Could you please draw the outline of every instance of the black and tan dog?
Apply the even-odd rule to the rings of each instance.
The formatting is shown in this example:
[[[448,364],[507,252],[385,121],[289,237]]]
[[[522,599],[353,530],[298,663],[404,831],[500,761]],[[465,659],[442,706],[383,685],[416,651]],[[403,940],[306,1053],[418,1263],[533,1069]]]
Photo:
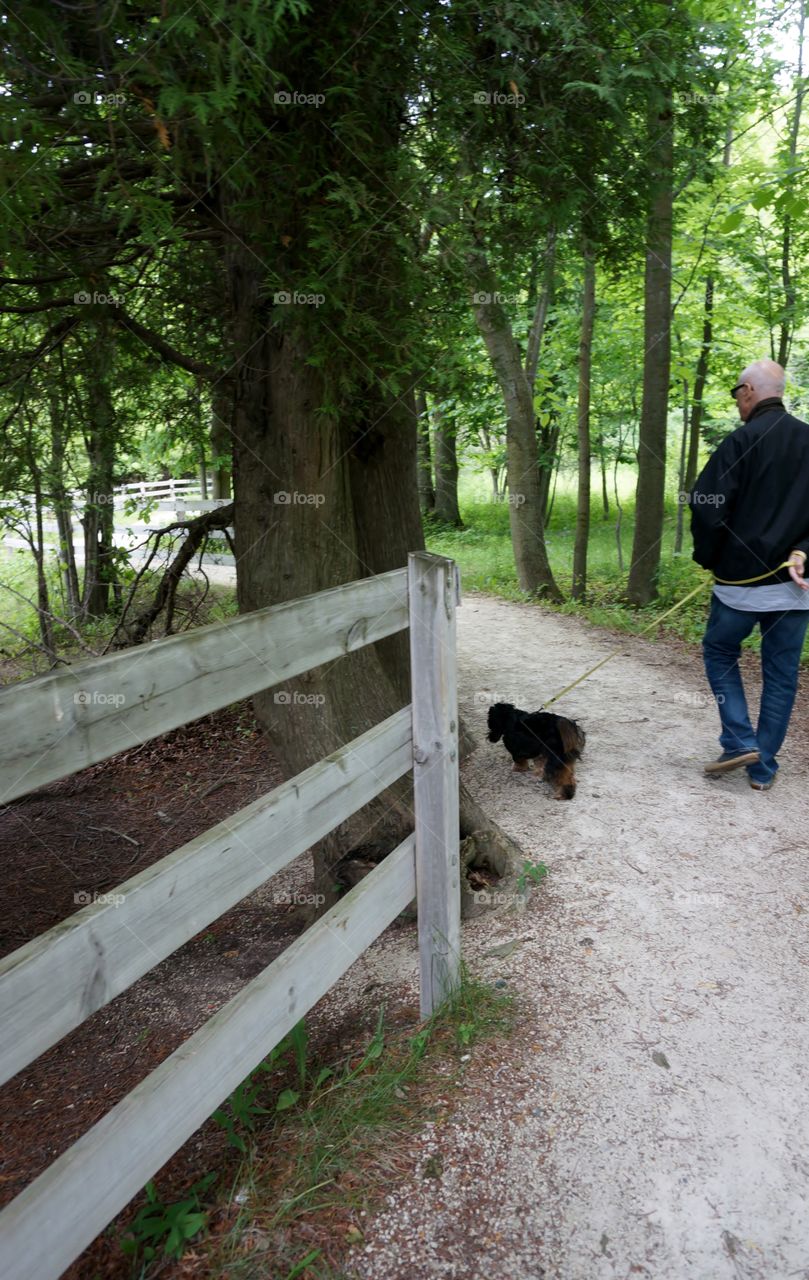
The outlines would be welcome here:
[[[574,762],[579,759],[585,744],[585,733],[576,722],[549,712],[527,712],[505,703],[495,703],[488,711],[489,742],[497,742],[502,738],[505,748],[513,757],[515,771],[523,772],[531,769],[553,785],[556,799],[573,799],[576,788]]]

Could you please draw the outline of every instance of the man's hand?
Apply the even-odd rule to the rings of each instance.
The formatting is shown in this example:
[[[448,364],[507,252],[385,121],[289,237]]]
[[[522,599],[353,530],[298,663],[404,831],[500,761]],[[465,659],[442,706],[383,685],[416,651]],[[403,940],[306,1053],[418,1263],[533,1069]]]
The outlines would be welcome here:
[[[789,573],[792,580],[804,590],[809,590],[809,585],[804,576],[806,561],[806,553],[794,549],[790,554],[789,561]]]

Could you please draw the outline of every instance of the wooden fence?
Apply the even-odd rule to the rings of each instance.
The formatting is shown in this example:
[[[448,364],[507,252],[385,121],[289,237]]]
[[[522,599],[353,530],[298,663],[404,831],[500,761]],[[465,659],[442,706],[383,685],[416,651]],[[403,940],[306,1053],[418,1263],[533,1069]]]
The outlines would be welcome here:
[[[141,549],[147,538],[163,525],[218,508],[228,503],[227,499],[208,499],[200,497],[199,481],[170,479],[165,481],[146,481],[117,486],[114,491],[114,521],[116,546],[126,549],[131,563],[136,566],[145,560],[147,554]],[[45,557],[57,557],[59,553],[59,526],[53,512],[47,510],[42,521],[43,533],[49,536],[43,547]],[[4,525],[0,522],[0,547],[10,551],[30,550],[30,539],[14,531],[14,522]],[[224,567],[235,571],[235,558],[226,550],[219,551],[208,549],[201,557],[197,555],[194,561],[203,565]],[[77,511],[70,519],[74,550],[80,555],[84,545],[84,530]],[[150,508],[150,520],[141,519],[138,512],[126,514],[126,506],[134,501]],[[156,568],[171,558],[173,552],[169,548],[159,550],[152,558]],[[34,497],[25,499],[33,510]],[[73,496],[78,500],[82,497],[77,493]],[[232,526],[228,531],[233,536]]]
[[[404,568],[55,672],[0,692],[1,803],[27,792],[409,627],[413,702],[318,763],[199,836],[0,962],[0,1084],[13,1075],[411,769],[414,777],[414,833],[26,1188],[0,1215],[0,1274],[4,1280],[51,1280],[60,1274],[416,896],[418,903],[421,1014],[427,1017],[457,982],[459,959],[458,737],[455,662],[456,567],[451,560],[415,552]]]

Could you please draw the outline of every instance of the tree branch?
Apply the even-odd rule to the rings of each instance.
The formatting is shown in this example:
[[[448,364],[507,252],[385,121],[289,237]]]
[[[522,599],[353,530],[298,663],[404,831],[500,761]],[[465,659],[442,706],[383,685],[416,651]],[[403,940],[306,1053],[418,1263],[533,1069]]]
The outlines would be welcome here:
[[[218,370],[202,361],[187,356],[172,346],[159,335],[142,324],[121,308],[116,308],[114,318],[116,322],[135,336],[160,357],[165,362],[173,364],[207,380],[213,381],[218,375]]]
[[[169,621],[173,615],[176,593],[183,573],[199,548],[213,530],[226,530],[234,519],[234,503],[229,503],[188,521],[178,522],[156,532],[158,537],[175,530],[185,530],[186,536],[177,554],[162,576],[156,592],[150,605],[138,614],[127,629],[126,638],[116,642],[116,648],[141,643],[145,638],[149,629],[165,607]]]

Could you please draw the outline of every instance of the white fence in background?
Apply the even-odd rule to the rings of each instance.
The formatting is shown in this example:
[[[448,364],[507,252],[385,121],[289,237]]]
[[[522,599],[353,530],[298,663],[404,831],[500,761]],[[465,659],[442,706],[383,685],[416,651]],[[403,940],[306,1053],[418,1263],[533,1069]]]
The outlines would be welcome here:
[[[417,896],[422,1016],[428,1016],[458,981],[460,913],[455,615],[459,582],[453,561],[415,552],[405,568],[60,670],[0,692],[0,802],[4,802],[373,642],[409,628],[413,702],[345,746],[169,855],[0,962],[1,1084],[410,770],[414,780],[414,833],[26,1188],[0,1215],[0,1274],[4,1280],[55,1280],[410,902]]]
[[[228,499],[202,499],[198,480],[171,480],[146,481],[117,486],[114,491],[114,517],[116,546],[127,548],[131,562],[135,567],[146,559],[146,551],[141,549],[150,533],[163,526],[227,505]],[[201,558],[202,565],[219,566],[235,569],[236,561],[229,551],[207,551]],[[56,557],[58,553],[58,523],[50,512],[43,521],[43,532],[54,539],[45,546],[46,554]],[[28,541],[18,533],[5,531],[0,527],[0,546],[9,550],[30,549]],[[84,540],[83,528],[77,517],[72,522],[74,548],[79,559],[83,556]],[[134,502],[150,506],[149,520],[141,519],[137,511],[127,514],[126,507]],[[152,563],[164,563],[172,553],[166,548],[160,548]],[[27,500],[33,510],[33,497]],[[77,505],[82,495],[75,494]],[[200,563],[200,557],[196,555],[194,563]],[[233,528],[227,530],[233,538]]]

